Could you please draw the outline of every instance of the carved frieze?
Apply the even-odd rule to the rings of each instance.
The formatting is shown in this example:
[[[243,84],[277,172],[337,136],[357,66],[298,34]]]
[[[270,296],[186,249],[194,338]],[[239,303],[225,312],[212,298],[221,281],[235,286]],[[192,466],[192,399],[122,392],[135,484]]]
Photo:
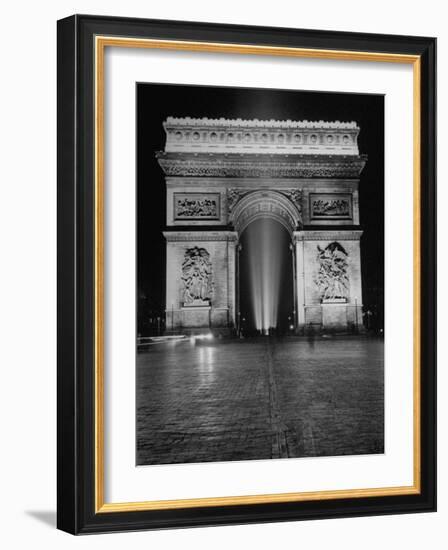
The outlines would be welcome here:
[[[333,242],[323,249],[317,245],[317,259],[319,266],[315,282],[319,290],[322,303],[335,302],[346,302],[349,294],[348,259],[348,255],[344,248],[337,242]]]
[[[278,120],[242,119],[210,118],[176,117],[168,116],[164,125],[167,127],[208,127],[216,129],[224,127],[235,128],[245,128],[249,127],[268,128],[317,129],[352,130],[359,130],[357,123],[353,121],[343,122],[345,121],[326,121],[320,120],[316,121],[300,120],[302,121],[290,120]]]
[[[204,248],[194,247],[186,250],[182,266],[182,273],[181,278],[183,285],[183,301],[184,307],[209,305],[211,300],[212,290],[212,266],[209,252]]]
[[[312,193],[309,198],[310,202],[310,219],[352,219],[352,194],[332,193],[326,193],[318,194]]]
[[[174,220],[193,220],[197,219],[208,220],[220,220],[220,193],[174,193],[173,199],[174,201]]]
[[[366,162],[364,156],[335,158],[329,158],[291,157],[260,157],[250,158],[243,156],[210,155],[206,157],[192,157],[184,154],[174,155],[163,153],[158,153],[158,161],[164,172],[168,176],[213,177],[237,177],[292,178],[358,178]]]

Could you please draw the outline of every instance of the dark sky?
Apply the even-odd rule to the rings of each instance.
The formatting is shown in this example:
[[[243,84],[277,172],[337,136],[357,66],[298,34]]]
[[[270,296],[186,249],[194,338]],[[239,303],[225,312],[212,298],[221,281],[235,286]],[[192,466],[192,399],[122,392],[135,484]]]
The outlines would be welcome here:
[[[165,227],[166,193],[163,174],[155,158],[155,151],[164,149],[165,137],[162,122],[169,116],[241,118],[342,121],[356,121],[361,129],[358,141],[360,153],[368,154],[368,162],[361,175],[360,186],[360,214],[361,226],[364,231],[361,244],[364,305],[377,307],[381,317],[383,308],[384,266],[384,99],[383,95],[311,92],[282,90],[139,83],[137,89],[137,282],[139,294],[143,293],[150,300],[152,308],[164,310],[165,243],[162,233]]]

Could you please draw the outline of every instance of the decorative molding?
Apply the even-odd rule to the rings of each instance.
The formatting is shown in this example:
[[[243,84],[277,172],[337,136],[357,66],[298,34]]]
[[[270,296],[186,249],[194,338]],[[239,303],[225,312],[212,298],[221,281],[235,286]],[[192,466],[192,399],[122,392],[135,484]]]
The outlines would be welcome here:
[[[357,140],[360,129],[356,122],[322,121],[260,120],[192,118],[188,117],[180,118],[168,117],[163,124],[166,134],[165,152],[172,152],[181,151],[188,152],[200,152],[212,150],[220,152],[263,152],[275,154],[289,153],[298,154],[303,153],[318,154],[359,155]]]
[[[166,176],[217,177],[226,178],[230,177],[297,178],[358,178],[366,163],[366,156],[338,157],[312,157],[303,155],[293,156],[284,155],[280,158],[267,157],[250,155],[223,155],[211,154],[204,157],[194,157],[185,153],[176,155],[162,153],[158,153],[158,161]]]
[[[220,220],[220,193],[173,193],[173,214],[175,220],[183,220],[187,221],[200,219],[201,220]]]
[[[243,119],[209,118],[176,117],[168,116],[163,126],[177,126],[181,127],[185,126],[214,127],[241,127],[245,128],[249,127],[278,128],[309,128],[344,129],[360,129],[355,121],[344,122],[338,121],[325,121],[321,120],[317,121],[300,120],[302,121],[286,120],[278,120],[272,119],[268,120],[258,119]]]
[[[238,233],[231,231],[224,230],[222,231],[164,231],[163,234],[167,242],[205,242],[220,241],[237,242],[238,238]]]
[[[359,241],[363,233],[363,230],[325,230],[323,231],[315,230],[294,231],[294,238],[295,242],[300,241]]]

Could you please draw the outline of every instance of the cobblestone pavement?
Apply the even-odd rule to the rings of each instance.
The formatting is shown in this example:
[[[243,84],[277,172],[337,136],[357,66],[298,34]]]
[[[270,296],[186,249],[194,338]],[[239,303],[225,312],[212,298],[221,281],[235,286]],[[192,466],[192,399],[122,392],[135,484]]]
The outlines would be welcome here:
[[[157,464],[379,453],[383,452],[384,408],[383,341],[359,337],[336,337],[311,341],[301,338],[290,337],[283,339],[268,338],[215,341],[193,345],[189,342],[156,344],[137,356],[137,464]]]

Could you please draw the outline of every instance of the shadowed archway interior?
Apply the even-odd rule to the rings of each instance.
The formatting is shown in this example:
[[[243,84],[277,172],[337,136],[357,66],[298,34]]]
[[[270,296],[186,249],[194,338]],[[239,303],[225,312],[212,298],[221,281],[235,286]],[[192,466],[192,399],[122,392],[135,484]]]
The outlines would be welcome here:
[[[240,268],[239,284],[240,294],[240,320],[242,332],[247,335],[261,333],[267,334],[273,331],[280,334],[288,331],[293,322],[293,278],[292,261],[290,247],[291,238],[284,225],[272,218],[263,217],[255,220],[248,225],[241,235]]]

